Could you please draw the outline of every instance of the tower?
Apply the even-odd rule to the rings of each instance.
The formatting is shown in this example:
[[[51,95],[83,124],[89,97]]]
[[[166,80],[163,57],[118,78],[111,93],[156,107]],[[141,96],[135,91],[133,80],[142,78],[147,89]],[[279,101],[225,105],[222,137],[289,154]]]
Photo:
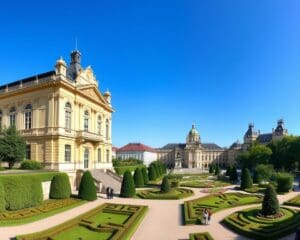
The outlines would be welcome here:
[[[73,81],[74,80],[77,78],[78,74],[82,69],[81,64],[81,53],[77,50],[73,50],[75,51],[72,51],[70,55],[71,55],[71,61],[69,69],[69,75]]]
[[[254,125],[253,123],[249,123],[248,128],[248,129],[245,134],[244,137],[244,146],[245,150],[249,148],[251,145],[257,138],[259,134],[254,129]]]

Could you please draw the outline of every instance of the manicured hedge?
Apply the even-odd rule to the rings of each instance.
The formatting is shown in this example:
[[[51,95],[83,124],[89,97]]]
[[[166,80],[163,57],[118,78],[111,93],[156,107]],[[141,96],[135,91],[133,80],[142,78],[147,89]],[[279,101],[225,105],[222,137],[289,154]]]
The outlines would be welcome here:
[[[142,168],[142,171],[144,183],[145,185],[148,184],[149,180],[147,172],[147,169],[146,168]]]
[[[71,188],[68,175],[66,174],[62,174],[54,176],[51,182],[50,191],[49,197],[53,199],[65,199],[70,197],[71,193]]]
[[[135,187],[143,187],[144,185],[144,178],[142,172],[140,168],[136,168],[135,172],[134,173],[134,177]]]
[[[161,186],[161,189],[160,189],[162,193],[167,193],[171,190],[169,181],[167,176],[164,176]]]
[[[156,189],[144,190],[137,193],[137,196],[143,199],[148,199],[167,200],[175,200],[184,198],[192,196],[194,193],[191,189],[179,188],[174,188],[169,191],[170,192],[164,193],[159,190],[160,189]]]
[[[90,172],[89,171],[85,171],[83,175],[80,183],[78,195],[80,199],[91,201],[96,200],[97,198],[96,187],[92,176]]]
[[[120,196],[125,198],[132,197],[134,196],[136,192],[135,189],[135,185],[134,180],[130,172],[128,171],[127,170],[124,174],[122,183],[121,187]]]
[[[288,192],[292,189],[293,184],[294,176],[288,173],[278,173],[276,177],[277,188],[277,192],[279,193],[283,193]]]
[[[213,237],[208,233],[210,232],[202,232],[198,233],[191,233],[189,236],[189,240],[213,240]]]
[[[142,164],[137,164],[139,165],[127,166],[118,166],[114,167],[115,171],[118,175],[123,175],[126,171],[130,171],[131,172],[135,171],[136,168],[142,168],[146,167]]]
[[[25,160],[21,162],[20,169],[26,169],[37,170],[42,168],[41,163],[38,162],[34,160]]]

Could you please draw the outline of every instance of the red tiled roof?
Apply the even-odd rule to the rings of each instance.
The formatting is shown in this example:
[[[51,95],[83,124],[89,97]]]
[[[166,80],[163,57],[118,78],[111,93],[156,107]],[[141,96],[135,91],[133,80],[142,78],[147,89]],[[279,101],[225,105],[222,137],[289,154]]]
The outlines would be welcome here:
[[[118,148],[113,146],[112,149],[112,151],[117,151],[118,149]]]
[[[155,148],[154,150],[153,148],[148,146],[141,143],[130,143],[122,147],[117,150],[119,152],[126,152],[135,151],[139,151],[146,152],[144,151],[151,152],[155,152]]]

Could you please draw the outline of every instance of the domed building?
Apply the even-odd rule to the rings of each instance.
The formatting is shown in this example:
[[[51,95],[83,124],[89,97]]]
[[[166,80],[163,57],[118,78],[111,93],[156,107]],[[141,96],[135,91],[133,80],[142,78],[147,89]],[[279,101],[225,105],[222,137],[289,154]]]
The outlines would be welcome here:
[[[193,123],[192,127],[188,133],[186,139],[186,143],[176,143],[174,144],[170,143],[157,150],[158,159],[164,161],[169,168],[197,168],[201,170],[207,170],[209,166],[212,162],[221,166],[225,166],[227,160],[226,149],[221,147],[214,143],[201,143],[200,134]]]

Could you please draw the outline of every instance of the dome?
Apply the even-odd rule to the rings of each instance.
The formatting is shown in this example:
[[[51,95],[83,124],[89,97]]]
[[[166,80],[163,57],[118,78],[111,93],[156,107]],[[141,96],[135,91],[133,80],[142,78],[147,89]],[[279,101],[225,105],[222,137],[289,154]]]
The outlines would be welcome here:
[[[189,143],[200,143],[200,137],[199,133],[195,127],[194,123],[192,126],[192,128],[189,132],[186,140],[188,144]]]
[[[196,128],[195,127],[194,123],[192,126],[192,129],[190,130],[189,135],[199,135],[199,134]]]

